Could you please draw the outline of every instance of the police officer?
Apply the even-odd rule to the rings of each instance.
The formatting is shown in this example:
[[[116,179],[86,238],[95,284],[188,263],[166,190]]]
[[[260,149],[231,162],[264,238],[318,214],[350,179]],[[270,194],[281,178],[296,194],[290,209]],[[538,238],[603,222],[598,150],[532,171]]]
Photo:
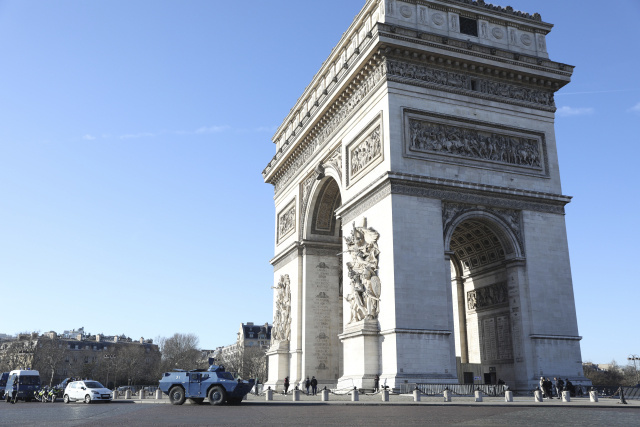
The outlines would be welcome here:
[[[13,381],[12,384],[12,388],[11,403],[14,404],[15,404],[17,400],[18,388],[18,380],[19,380],[18,376],[15,376]]]

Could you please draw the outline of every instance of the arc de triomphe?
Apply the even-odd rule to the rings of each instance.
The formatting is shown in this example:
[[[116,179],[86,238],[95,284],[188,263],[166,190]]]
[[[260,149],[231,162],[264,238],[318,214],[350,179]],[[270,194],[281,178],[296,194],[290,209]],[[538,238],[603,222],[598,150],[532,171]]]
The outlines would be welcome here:
[[[274,268],[274,324],[267,385],[279,388],[287,375],[293,385],[315,375],[321,388],[372,388],[376,376],[390,388],[409,383],[507,382],[513,389],[533,389],[541,376],[560,376],[578,383],[584,380],[563,209],[571,198],[562,195],[554,130],[554,93],[569,82],[574,67],[549,60],[545,37],[553,28],[539,16],[469,0],[368,0],[274,136],[276,154],[263,172],[264,180],[275,187],[276,226]]]

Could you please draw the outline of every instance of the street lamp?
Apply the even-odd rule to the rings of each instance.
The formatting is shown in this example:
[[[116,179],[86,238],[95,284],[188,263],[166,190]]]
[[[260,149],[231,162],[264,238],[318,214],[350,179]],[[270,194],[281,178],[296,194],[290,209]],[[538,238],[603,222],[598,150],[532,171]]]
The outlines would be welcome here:
[[[637,361],[640,361],[640,356],[636,355],[637,354],[633,354],[628,357],[629,362],[630,361],[633,361],[635,372],[636,380],[636,384],[640,384],[640,382],[638,378],[638,374]]]
[[[114,354],[106,354],[102,357],[105,359],[108,359],[109,363],[108,364],[107,379],[106,383],[107,388],[109,384],[109,379],[110,369],[113,363],[113,359],[117,356]]]

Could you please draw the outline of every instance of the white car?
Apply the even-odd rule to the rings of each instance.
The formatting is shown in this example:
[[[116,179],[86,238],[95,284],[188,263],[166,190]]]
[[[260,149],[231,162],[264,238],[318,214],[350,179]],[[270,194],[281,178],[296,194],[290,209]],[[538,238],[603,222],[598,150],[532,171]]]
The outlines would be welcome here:
[[[73,401],[83,401],[88,404],[94,401],[103,401],[110,402],[112,399],[111,391],[103,386],[100,382],[91,380],[86,380],[82,381],[75,381],[68,384],[65,389],[63,397],[64,404]]]

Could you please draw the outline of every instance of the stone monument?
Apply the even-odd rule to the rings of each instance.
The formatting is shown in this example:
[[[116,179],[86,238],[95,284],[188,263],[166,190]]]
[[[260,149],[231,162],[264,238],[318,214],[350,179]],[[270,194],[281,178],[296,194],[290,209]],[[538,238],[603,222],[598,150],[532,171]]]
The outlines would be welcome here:
[[[574,67],[550,60],[545,40],[552,27],[539,16],[491,5],[481,0],[368,0],[273,137],[277,152],[263,172],[264,180],[275,188],[276,224],[274,270],[274,324],[267,385],[278,389],[287,375],[294,386],[313,374],[322,388],[372,388],[377,375],[381,385],[396,388],[408,383],[495,383],[501,379],[517,390],[533,390],[540,375],[570,378],[576,385],[584,382],[563,208],[571,198],[562,194],[554,129],[554,92],[569,83]]]

